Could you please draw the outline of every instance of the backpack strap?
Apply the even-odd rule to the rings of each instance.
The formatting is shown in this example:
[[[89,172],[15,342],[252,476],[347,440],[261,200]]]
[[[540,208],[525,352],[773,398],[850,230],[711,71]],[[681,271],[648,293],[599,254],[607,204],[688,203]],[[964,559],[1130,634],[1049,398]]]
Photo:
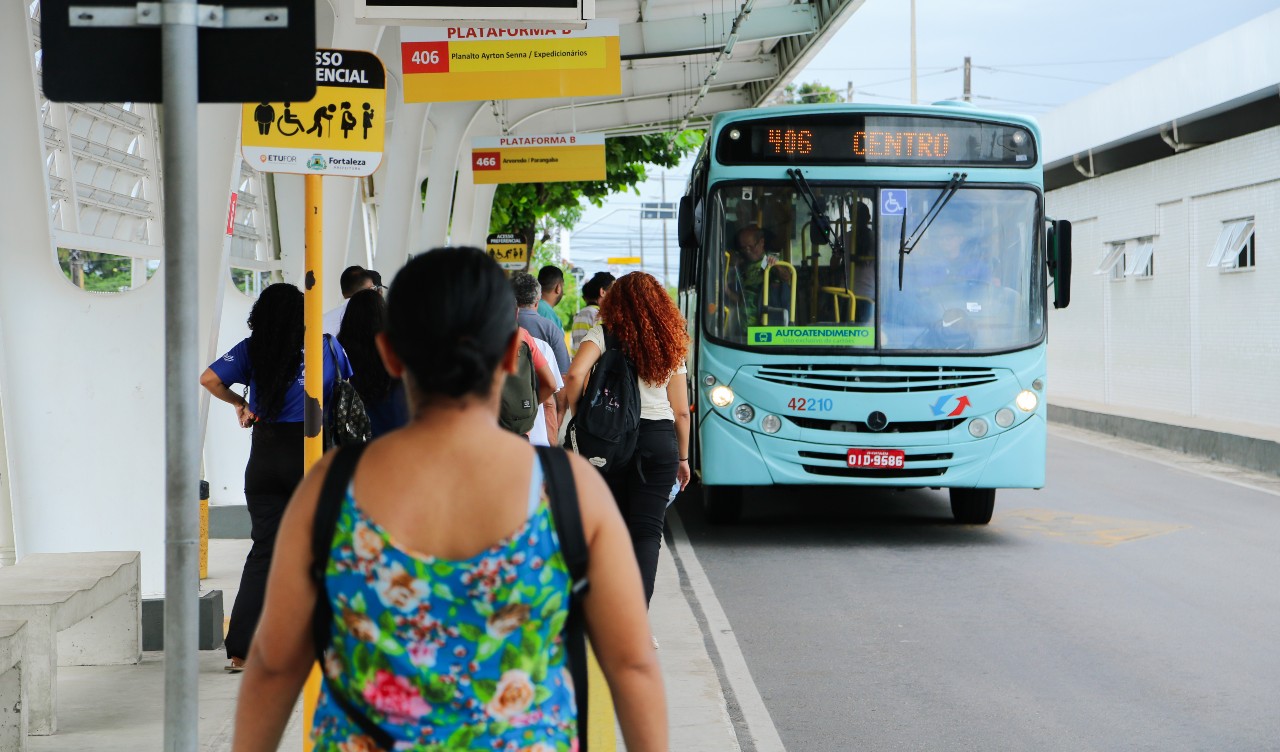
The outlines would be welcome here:
[[[325,582],[325,575],[330,557],[332,544],[342,504],[356,467],[367,444],[352,444],[338,449],[325,476],[315,514],[312,535],[312,563],[310,573],[316,592],[316,602],[311,621],[311,631],[316,659],[323,668],[325,649],[331,641],[333,614]],[[395,740],[388,732],[355,707],[341,691],[331,688],[329,696],[356,725],[377,744],[379,749],[390,751],[394,748]]]
[[[582,599],[590,589],[587,575],[588,551],[583,528],[577,492],[567,454],[563,449],[539,445],[536,449],[549,485],[549,503],[560,545],[570,576],[572,585],[568,616],[565,625],[565,644],[569,669],[574,685],[578,716],[579,752],[587,752],[588,686],[585,627]]]

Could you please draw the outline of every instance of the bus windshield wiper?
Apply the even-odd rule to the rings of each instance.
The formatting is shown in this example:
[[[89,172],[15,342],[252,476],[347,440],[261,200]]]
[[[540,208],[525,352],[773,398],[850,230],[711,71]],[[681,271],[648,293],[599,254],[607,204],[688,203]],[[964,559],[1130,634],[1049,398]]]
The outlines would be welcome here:
[[[788,169],[786,173],[795,187],[797,192],[811,211],[812,221],[816,224],[834,253],[842,257],[844,253],[843,245],[839,237],[833,231],[825,211],[820,210],[818,202],[800,169]]]
[[[953,173],[952,177],[931,205],[922,219],[909,236],[906,232],[907,218],[905,206],[903,212],[903,217],[900,233],[900,243],[898,273],[899,291],[902,291],[905,256],[912,252],[930,226],[967,178],[967,173]]]

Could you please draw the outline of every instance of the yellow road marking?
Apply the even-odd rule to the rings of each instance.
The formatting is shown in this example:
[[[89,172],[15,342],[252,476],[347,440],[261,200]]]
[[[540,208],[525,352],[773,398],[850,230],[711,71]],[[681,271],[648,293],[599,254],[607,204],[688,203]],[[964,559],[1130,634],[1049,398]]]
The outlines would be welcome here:
[[[1187,525],[1068,513],[1060,510],[1040,509],[1022,509],[1001,513],[993,526],[1007,529],[1033,533],[1070,543],[1108,547],[1189,529]]]

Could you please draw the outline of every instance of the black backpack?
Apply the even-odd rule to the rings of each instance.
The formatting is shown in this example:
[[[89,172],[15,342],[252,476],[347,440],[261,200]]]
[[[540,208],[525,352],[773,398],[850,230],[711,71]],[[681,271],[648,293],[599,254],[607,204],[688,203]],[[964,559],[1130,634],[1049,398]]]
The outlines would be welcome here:
[[[579,752],[588,751],[588,681],[584,617],[582,600],[588,591],[588,552],[574,480],[567,456],[562,450],[541,446],[536,448],[549,488],[549,504],[562,555],[570,576],[571,592],[568,616],[565,622],[563,640],[566,652],[566,664],[573,681],[578,714]],[[311,632],[317,663],[324,666],[324,651],[330,643],[335,619],[328,596],[325,578],[340,509],[356,467],[366,445],[356,444],[338,449],[324,479],[313,522],[311,579],[316,590],[316,603],[311,619]],[[382,750],[393,751],[394,740],[389,733],[357,708],[340,692],[331,692],[330,696],[338,707]]]
[[[605,348],[588,379],[577,409],[567,428],[565,447],[584,457],[602,472],[610,472],[627,464],[634,454],[638,438],[640,419],[640,400],[637,374],[634,366],[623,350],[620,343],[605,330]]]
[[[334,365],[336,376],[327,402],[324,408],[323,445],[326,450],[335,446],[342,446],[367,442],[372,438],[371,423],[363,401],[350,381],[341,377],[338,360],[334,343],[336,339],[327,333],[324,338]]]
[[[534,426],[540,405],[537,399],[537,376],[534,368],[531,350],[527,343],[522,341],[519,346],[518,361],[518,371],[514,374],[508,374],[503,385],[499,418],[501,427],[521,435],[527,434]]]

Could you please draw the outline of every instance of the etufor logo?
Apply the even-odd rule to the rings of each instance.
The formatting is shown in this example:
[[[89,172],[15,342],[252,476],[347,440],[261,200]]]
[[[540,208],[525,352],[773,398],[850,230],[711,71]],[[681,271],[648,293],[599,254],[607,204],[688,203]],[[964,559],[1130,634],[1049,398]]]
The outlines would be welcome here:
[[[941,396],[930,408],[934,416],[943,416],[954,417],[962,415],[966,408],[970,407],[971,403],[967,395],[962,395],[956,398],[954,402],[951,400],[956,396],[952,393]]]

